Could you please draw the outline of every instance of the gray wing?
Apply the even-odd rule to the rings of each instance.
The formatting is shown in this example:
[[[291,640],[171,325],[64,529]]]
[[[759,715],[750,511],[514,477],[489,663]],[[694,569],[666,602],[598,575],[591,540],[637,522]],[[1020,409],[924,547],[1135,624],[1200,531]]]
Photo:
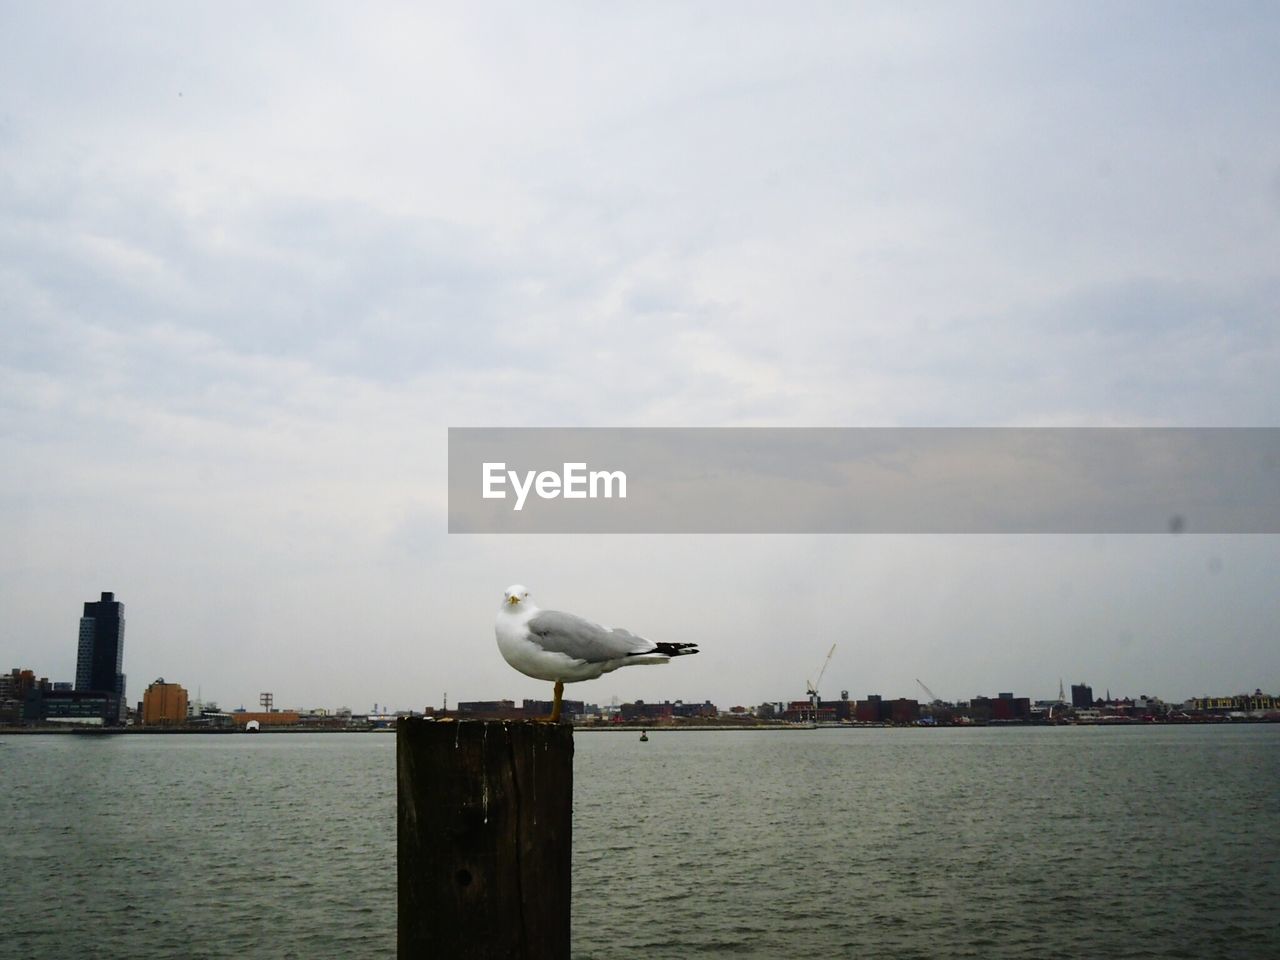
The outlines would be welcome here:
[[[608,629],[572,614],[544,609],[530,618],[527,625],[539,644],[546,650],[565,654],[576,659],[594,663],[618,659],[634,654],[640,654],[655,650],[656,644],[622,629]]]

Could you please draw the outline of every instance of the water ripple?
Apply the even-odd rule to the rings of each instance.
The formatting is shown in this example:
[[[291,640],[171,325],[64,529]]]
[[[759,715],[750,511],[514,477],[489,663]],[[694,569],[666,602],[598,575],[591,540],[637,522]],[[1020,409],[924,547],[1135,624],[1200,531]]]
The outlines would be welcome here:
[[[625,736],[578,734],[575,759],[574,956],[580,960],[619,958],[773,957],[801,950],[831,956],[969,957],[1046,955],[1249,958],[1280,956],[1273,901],[1280,884],[1280,726],[1100,730],[824,731],[654,734],[646,745]],[[0,957],[127,956],[218,958],[392,958],[395,953],[395,819],[394,738],[374,736],[148,737],[85,738],[54,736],[5,739],[0,872],[7,924]]]

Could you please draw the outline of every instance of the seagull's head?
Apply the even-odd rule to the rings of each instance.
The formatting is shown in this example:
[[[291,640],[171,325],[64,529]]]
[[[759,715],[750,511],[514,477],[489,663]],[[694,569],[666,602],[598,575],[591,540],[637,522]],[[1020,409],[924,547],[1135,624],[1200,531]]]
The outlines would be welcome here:
[[[529,595],[527,588],[519,584],[510,586],[505,592],[502,608],[508,610],[517,611],[529,605],[528,601]]]

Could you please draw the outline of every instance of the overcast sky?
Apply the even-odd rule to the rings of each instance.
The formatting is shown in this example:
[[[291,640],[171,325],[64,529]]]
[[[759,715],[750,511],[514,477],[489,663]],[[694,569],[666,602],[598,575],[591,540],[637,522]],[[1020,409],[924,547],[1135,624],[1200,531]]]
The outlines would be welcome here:
[[[709,699],[721,705],[799,698],[832,642],[839,643],[822,694],[917,696],[917,676],[941,696],[1056,695],[1059,680],[1170,698],[1280,688],[1280,539],[1273,536],[451,536],[446,533],[447,426],[1280,426],[1280,12],[1270,4],[534,4],[0,4],[0,665],[72,680],[81,603],[111,589],[127,606],[125,661],[131,701],[160,675],[231,707],[274,691],[277,706],[420,707],[465,699],[549,697],[551,686],[516,675],[497,653],[492,621],[504,587],[522,581],[539,602],[664,640],[699,641],[703,654],[662,668],[632,668],[568,690],[587,701]]]

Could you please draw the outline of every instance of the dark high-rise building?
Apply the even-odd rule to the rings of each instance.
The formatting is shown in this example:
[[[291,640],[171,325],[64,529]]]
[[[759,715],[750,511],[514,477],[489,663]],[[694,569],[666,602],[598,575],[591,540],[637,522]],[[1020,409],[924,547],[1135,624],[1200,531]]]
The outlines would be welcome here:
[[[1078,709],[1087,709],[1092,707],[1094,702],[1093,698],[1093,694],[1091,686],[1084,684],[1073,684],[1071,690],[1073,708]]]
[[[85,602],[80,625],[75,687],[76,692],[94,692],[109,694],[111,699],[106,719],[110,722],[122,722],[126,719],[125,676],[122,671],[125,624],[124,605],[115,600],[112,592],[103,592],[99,601]]]

